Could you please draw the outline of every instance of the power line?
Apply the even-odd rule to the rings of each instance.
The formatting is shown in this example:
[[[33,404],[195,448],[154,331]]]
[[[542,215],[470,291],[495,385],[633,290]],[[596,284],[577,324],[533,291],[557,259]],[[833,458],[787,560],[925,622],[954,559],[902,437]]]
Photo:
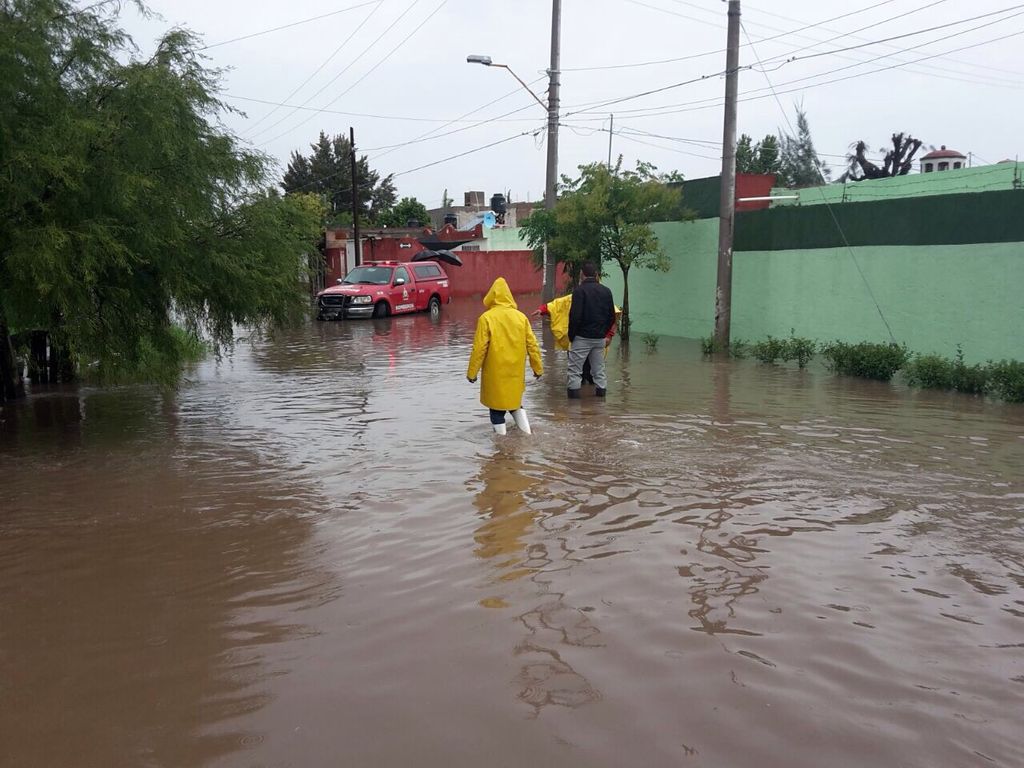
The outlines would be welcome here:
[[[902,62],[843,77],[808,84],[781,92],[786,93],[809,89],[844,81],[915,64],[935,58],[997,42],[1021,35],[1024,30],[1012,33],[976,43]],[[687,102],[621,111],[634,113],[633,118],[662,116],[719,107],[721,103],[720,96]],[[790,85],[824,76],[891,57],[894,54],[882,54],[874,58],[846,66],[789,81],[780,85]],[[769,89],[765,88],[756,88],[744,92],[740,101],[749,101],[769,98],[768,94],[748,96]],[[954,36],[960,36],[969,32],[1004,21],[1000,19],[959,33]],[[904,50],[904,52],[930,45],[938,41],[932,40]],[[573,114],[597,110],[585,109]],[[1024,15],[1024,11],[1010,17]]]
[[[997,71],[1013,75],[1019,77],[1024,76],[1024,74],[1018,71],[995,67],[988,64],[979,64],[959,59],[954,59],[950,58],[949,61],[965,66],[988,71]],[[787,21],[798,22],[798,20],[793,18],[770,11],[754,8],[753,12],[781,19]],[[822,25],[822,29],[829,32],[835,32],[838,30],[827,28]],[[854,33],[862,30],[856,30],[846,34],[854,37]],[[762,42],[758,40],[754,43]]]
[[[373,152],[381,150],[389,150],[371,159],[376,160],[394,150],[412,145],[445,137],[472,129],[523,111],[533,108],[534,101],[526,105],[510,111],[495,118],[489,118],[458,128],[443,133],[429,134],[400,143],[365,149],[364,152]]]
[[[332,52],[304,81],[285,97],[285,103],[296,94],[318,74],[355,36],[370,19],[374,16],[381,6],[381,1],[374,8]],[[261,123],[275,113],[280,106],[279,105],[246,129],[250,133]],[[294,114],[297,109],[304,108],[313,97],[309,98],[301,107],[293,108],[289,114]],[[276,125],[283,121],[287,116],[281,120]]]
[[[639,93],[604,101],[578,105],[582,107],[589,107],[586,109],[581,109],[565,113],[565,117],[587,112],[594,112],[608,106],[630,100],[647,96],[699,82],[726,74],[722,71],[716,73],[704,75],[688,80],[676,83]],[[749,66],[744,66],[739,69],[749,69]]]
[[[459,117],[416,137],[405,145],[410,144],[427,138],[450,125],[463,119],[511,96],[521,93],[521,88],[517,87],[497,98],[463,114]],[[382,153],[375,158],[375,160],[385,156],[398,149],[402,145],[399,145]],[[528,85],[533,85],[545,78],[541,77],[529,83]],[[512,114],[516,112],[523,111],[523,108],[506,114]]]
[[[529,131],[525,131],[515,135],[441,159],[410,169],[391,174],[392,178],[411,173],[472,154],[513,140],[524,136],[531,135],[535,136],[544,132],[545,126]]]
[[[264,30],[239,37],[200,47],[194,50],[202,51],[245,40],[326,18],[377,3],[378,5],[384,0],[370,0],[363,3],[284,25]]]
[[[225,98],[234,100],[250,102],[304,111],[372,119],[418,122],[443,123],[450,124],[456,122],[471,122],[460,118],[453,119],[445,118],[433,118],[399,115],[386,115],[371,113],[350,112],[346,111],[308,107],[230,94],[224,94]],[[493,118],[494,121],[501,120],[508,122],[534,122],[533,118],[515,118],[511,119]],[[517,88],[508,95],[519,93],[521,89]]]
[[[364,56],[392,30],[397,26],[401,19],[407,16],[421,0],[413,0],[386,28],[368,46],[357,53],[344,69],[332,78],[302,103],[305,105],[332,86],[343,75],[347,72]],[[293,126],[288,130],[262,142],[264,144],[274,141],[302,126],[309,122],[313,118],[311,117]],[[324,105],[328,107],[344,95],[370,74],[371,70],[357,80],[338,96]],[[277,122],[261,130],[249,138],[254,138],[261,133],[264,133],[284,123],[292,115],[287,115]],[[378,66],[399,47],[395,46],[382,61],[378,62]]]
[[[811,59],[882,44],[935,31],[997,15],[1001,15],[1024,7],[1024,3],[1000,10],[966,18],[956,21],[906,33],[842,48],[810,54],[803,56],[778,56],[767,59],[766,64],[785,58],[785,63],[796,61],[805,61]],[[998,23],[1022,14],[1014,14],[991,23]],[[965,31],[973,31],[990,25],[982,25]],[[929,41],[926,45],[938,41]],[[759,66],[763,65],[759,59]]]
[[[561,72],[578,72],[632,68],[680,62],[724,53],[726,49],[719,49],[712,51],[667,59],[614,65],[595,66],[571,68],[563,68]],[[892,3],[898,0],[883,0],[870,6],[798,28],[769,37],[759,39],[755,42],[766,42],[784,37],[831,22],[869,11],[875,8]]]
[[[908,69],[907,71],[926,76],[945,80],[952,79],[959,79],[965,82],[1007,86],[1008,84],[1016,87],[1022,74],[1014,72],[1008,72],[1016,77],[1010,80],[1003,78],[996,77],[990,74],[995,68],[985,66],[985,75],[956,68],[940,66],[933,64],[928,69]],[[847,32],[841,32],[825,40],[817,39],[807,35],[798,36],[813,42],[786,55],[791,56],[800,51],[814,48],[844,37],[851,37],[858,40],[868,40],[856,33],[872,28],[869,26]],[[917,13],[947,0],[936,0],[936,1],[903,14]],[[900,55],[904,51],[898,47],[882,42],[882,46],[893,50],[892,56]],[[902,16],[897,16],[877,22],[874,26],[881,26],[897,20]],[[952,62],[978,69],[979,65],[961,61],[957,59],[948,59]],[[974,79],[952,78],[939,73],[950,73],[969,77]],[[822,26],[823,30],[833,32],[837,30]],[[864,61],[852,57],[840,56],[855,61]],[[788,17],[778,16],[784,19]],[[768,14],[775,16],[779,14]]]

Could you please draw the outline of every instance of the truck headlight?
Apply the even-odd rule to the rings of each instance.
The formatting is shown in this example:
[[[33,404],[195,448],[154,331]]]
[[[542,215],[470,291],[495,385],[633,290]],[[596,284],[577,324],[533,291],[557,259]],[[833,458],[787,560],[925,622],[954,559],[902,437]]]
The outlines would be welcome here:
[[[353,297],[351,303],[354,304],[367,304],[371,303],[371,297],[366,295],[359,295]]]

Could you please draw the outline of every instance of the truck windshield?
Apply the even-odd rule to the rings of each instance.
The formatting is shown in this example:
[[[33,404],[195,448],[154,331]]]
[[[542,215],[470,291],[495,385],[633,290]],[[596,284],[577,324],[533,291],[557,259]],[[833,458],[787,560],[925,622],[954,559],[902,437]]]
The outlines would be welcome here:
[[[390,284],[393,270],[389,267],[369,266],[358,267],[350,271],[343,280],[343,284],[357,284],[386,285]]]

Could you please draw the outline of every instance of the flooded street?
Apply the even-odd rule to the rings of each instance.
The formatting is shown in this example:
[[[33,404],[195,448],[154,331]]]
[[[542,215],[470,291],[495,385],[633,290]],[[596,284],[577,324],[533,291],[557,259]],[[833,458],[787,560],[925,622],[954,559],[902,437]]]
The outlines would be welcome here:
[[[612,346],[607,399],[565,400],[565,359],[543,338],[546,374],[525,393],[535,434],[495,437],[465,372],[479,300],[447,306],[438,324],[426,316],[310,324],[274,338],[243,340],[229,357],[200,364],[173,395],[142,387],[38,393],[2,414],[0,444],[0,766],[438,766],[705,766],[709,768],[922,768],[1024,766],[1024,407],[831,376],[817,363],[806,371],[702,358],[697,343],[663,337],[653,353],[636,336],[628,353]],[[527,313],[539,302],[519,297]]]

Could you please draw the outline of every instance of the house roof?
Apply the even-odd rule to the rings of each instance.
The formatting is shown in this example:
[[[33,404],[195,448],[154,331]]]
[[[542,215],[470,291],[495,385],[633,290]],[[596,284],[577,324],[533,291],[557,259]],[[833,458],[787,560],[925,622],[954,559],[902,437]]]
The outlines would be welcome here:
[[[928,160],[950,158],[962,158],[966,159],[966,156],[959,152],[954,150],[948,150],[945,145],[942,145],[941,149],[932,151],[920,158],[920,160]]]

